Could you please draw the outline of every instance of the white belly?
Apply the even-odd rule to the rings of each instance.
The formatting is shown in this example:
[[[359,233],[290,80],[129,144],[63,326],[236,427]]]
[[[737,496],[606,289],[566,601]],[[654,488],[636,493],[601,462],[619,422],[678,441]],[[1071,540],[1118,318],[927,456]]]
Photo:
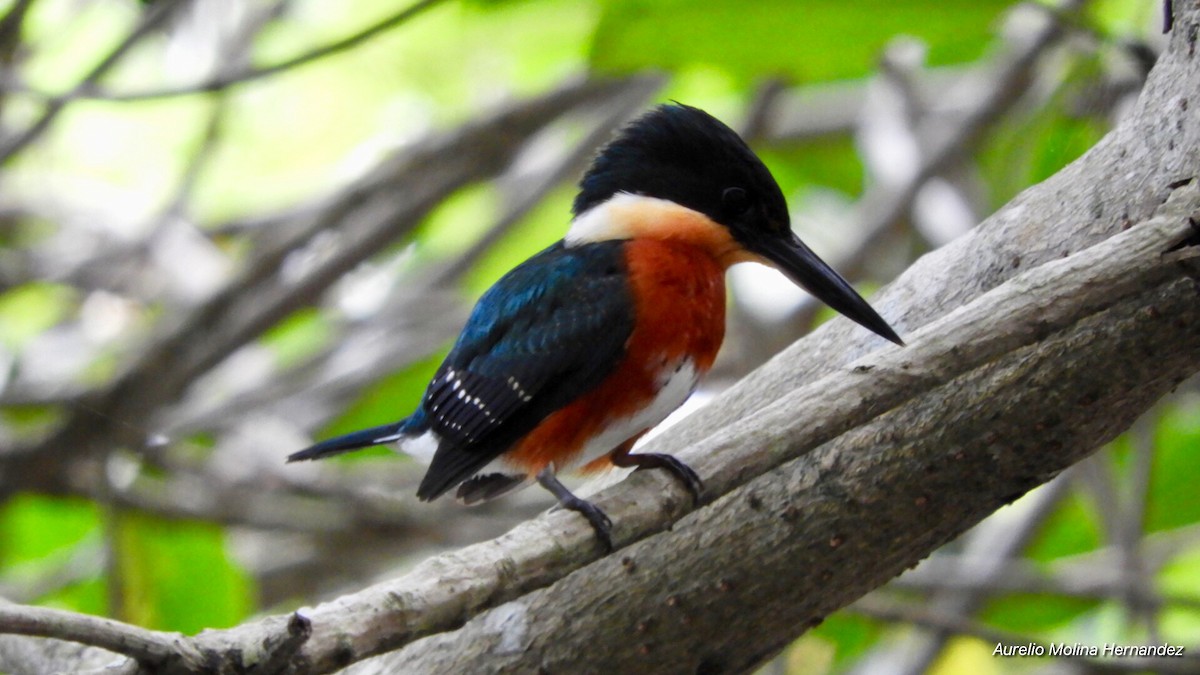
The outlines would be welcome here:
[[[624,442],[656,426],[684,403],[698,384],[699,376],[691,359],[684,359],[673,365],[669,364],[660,377],[658,392],[649,404],[631,416],[610,420],[600,433],[589,439],[568,466],[556,466],[555,471],[564,471],[579,467],[607,455]],[[419,436],[401,439],[390,447],[411,456],[424,464],[429,465],[441,439],[433,432],[429,431]],[[494,472],[525,475],[525,469],[509,465],[502,454],[476,473],[484,474]]]
[[[556,467],[556,470],[565,470],[583,465],[605,456],[625,441],[657,425],[684,403],[694,390],[700,378],[691,360],[684,359],[673,366],[669,364],[660,377],[660,388],[651,403],[631,416],[611,420],[601,432],[589,440],[568,467]]]

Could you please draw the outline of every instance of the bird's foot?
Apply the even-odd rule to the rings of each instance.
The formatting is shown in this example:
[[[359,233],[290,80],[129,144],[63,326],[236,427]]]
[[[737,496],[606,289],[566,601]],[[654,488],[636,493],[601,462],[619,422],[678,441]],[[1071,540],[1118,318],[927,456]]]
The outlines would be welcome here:
[[[614,550],[611,533],[613,525],[608,516],[597,506],[575,495],[559,481],[551,468],[547,467],[537,475],[538,482],[558,499],[560,506],[579,513],[588,520],[606,553]]]
[[[634,467],[638,470],[651,469],[664,469],[671,473],[686,487],[696,504],[700,504],[703,487],[702,481],[693,469],[677,458],[671,455],[656,453],[615,453],[611,458],[612,463],[619,467]]]

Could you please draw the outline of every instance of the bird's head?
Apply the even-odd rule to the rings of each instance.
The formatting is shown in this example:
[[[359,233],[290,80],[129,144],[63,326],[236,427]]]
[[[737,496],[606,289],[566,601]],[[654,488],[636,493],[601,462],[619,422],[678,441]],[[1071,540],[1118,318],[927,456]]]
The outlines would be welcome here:
[[[780,188],[764,164],[732,129],[702,110],[679,104],[659,106],[630,123],[599,153],[580,182],[580,191],[573,204],[575,219],[565,239],[568,246],[597,241],[645,237],[686,242],[706,249],[724,266],[751,260],[773,266],[837,311],[890,341],[903,344],[894,331],[839,274],[812,252],[792,231],[786,201]]]

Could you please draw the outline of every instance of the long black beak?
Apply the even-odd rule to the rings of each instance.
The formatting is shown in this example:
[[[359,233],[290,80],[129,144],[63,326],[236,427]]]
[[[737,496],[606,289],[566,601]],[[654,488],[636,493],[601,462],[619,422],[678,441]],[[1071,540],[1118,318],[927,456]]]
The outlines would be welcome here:
[[[793,233],[789,231],[780,237],[765,237],[758,241],[754,247],[758,253],[772,262],[789,277],[833,309],[884,338],[899,345],[905,344],[888,324],[854,289],[850,284],[811,250]]]

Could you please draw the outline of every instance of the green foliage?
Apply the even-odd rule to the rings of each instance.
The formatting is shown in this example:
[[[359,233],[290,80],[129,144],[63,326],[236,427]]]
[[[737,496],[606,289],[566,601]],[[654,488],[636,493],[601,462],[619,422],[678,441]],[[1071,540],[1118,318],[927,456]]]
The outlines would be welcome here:
[[[1099,601],[1064,597],[1051,594],[1008,594],[991,601],[983,615],[988,623],[1017,634],[1028,635],[1050,630],[1060,626],[1099,606]]]
[[[100,510],[94,502],[80,498],[63,498],[24,494],[11,499],[0,507],[0,568],[8,568],[69,551],[90,535],[95,535],[100,527]]]
[[[327,320],[322,317],[319,311],[313,308],[307,308],[295,312],[265,333],[262,339],[264,345],[273,351],[281,366],[297,364],[327,344],[331,336],[331,331]]]
[[[784,147],[766,148],[759,153],[778,181],[785,195],[794,195],[809,186],[818,185],[836,190],[848,195],[858,195],[863,188],[863,167],[852,140],[847,136],[822,137]]]
[[[68,566],[71,558],[86,549],[97,549],[101,531],[101,513],[96,503],[80,498],[65,498],[23,494],[11,499],[0,507],[0,584],[25,589],[42,587],[39,580]],[[106,582],[97,575],[49,588],[48,593],[34,599],[43,604],[71,610],[101,614],[106,611]]]
[[[608,0],[593,39],[590,57],[593,67],[603,72],[623,73],[647,69],[681,70],[700,65],[721,68],[745,84],[776,76],[797,83],[861,77],[873,71],[883,46],[898,34],[919,36],[930,44],[929,61],[934,65],[962,62],[978,57],[987,43],[1001,10],[1012,4],[1004,0],[940,3],[918,0],[872,3],[869,9],[831,0],[818,0],[800,3],[789,0],[769,0],[751,3],[728,0],[694,2],[687,0]]]
[[[981,155],[982,166],[992,190],[993,203],[997,208],[1028,186],[1043,181],[1079,157],[1103,137],[1108,128],[1107,121],[1097,117],[1088,110],[1086,104],[1089,98],[1098,95],[1102,84],[1099,78],[1100,60],[1091,58],[1069,60],[1063,85],[1054,93],[1052,105],[1023,110],[1003,121],[998,132],[990,136],[990,142]]]
[[[835,656],[835,664],[848,664],[863,654],[872,646],[883,631],[880,624],[860,616],[847,613],[837,613],[828,617],[809,634],[813,637],[831,643],[836,647]]]
[[[157,629],[195,633],[205,628],[217,628],[235,625],[246,617],[254,607],[252,581],[229,558],[225,550],[225,538],[220,526],[209,523],[168,521],[144,514],[129,513],[118,516],[115,526],[123,618],[139,625]]]
[[[1043,524],[1034,540],[1026,550],[1026,554],[1031,560],[1046,563],[1062,558],[1095,550],[1102,544],[1101,528],[1094,503],[1074,490],[1059,505]]]
[[[482,184],[468,187],[455,193],[441,203],[423,222],[415,233],[419,256],[426,261],[445,259],[462,252],[486,232],[498,207],[496,191],[490,184]]]
[[[561,238],[569,219],[571,201],[574,196],[574,189],[564,187],[554,192],[545,199],[520,223],[489,249],[467,277],[465,285],[472,295],[479,295],[518,263]]]
[[[1161,531],[1190,525],[1200,522],[1200,500],[1196,499],[1197,473],[1197,450],[1200,446],[1200,401],[1193,398],[1168,408],[1156,428],[1154,465],[1152,469],[1150,494],[1147,505],[1145,526],[1148,531]]]
[[[76,294],[69,286],[53,283],[29,283],[12,289],[0,295],[0,346],[18,349],[62,320],[74,306]]]
[[[1159,590],[1168,598],[1176,598],[1182,602],[1168,607],[1163,613],[1161,618],[1164,634],[1178,637],[1182,642],[1200,634],[1200,612],[1195,605],[1200,602],[1200,547],[1193,547],[1183,553],[1172,558],[1158,574]]]

